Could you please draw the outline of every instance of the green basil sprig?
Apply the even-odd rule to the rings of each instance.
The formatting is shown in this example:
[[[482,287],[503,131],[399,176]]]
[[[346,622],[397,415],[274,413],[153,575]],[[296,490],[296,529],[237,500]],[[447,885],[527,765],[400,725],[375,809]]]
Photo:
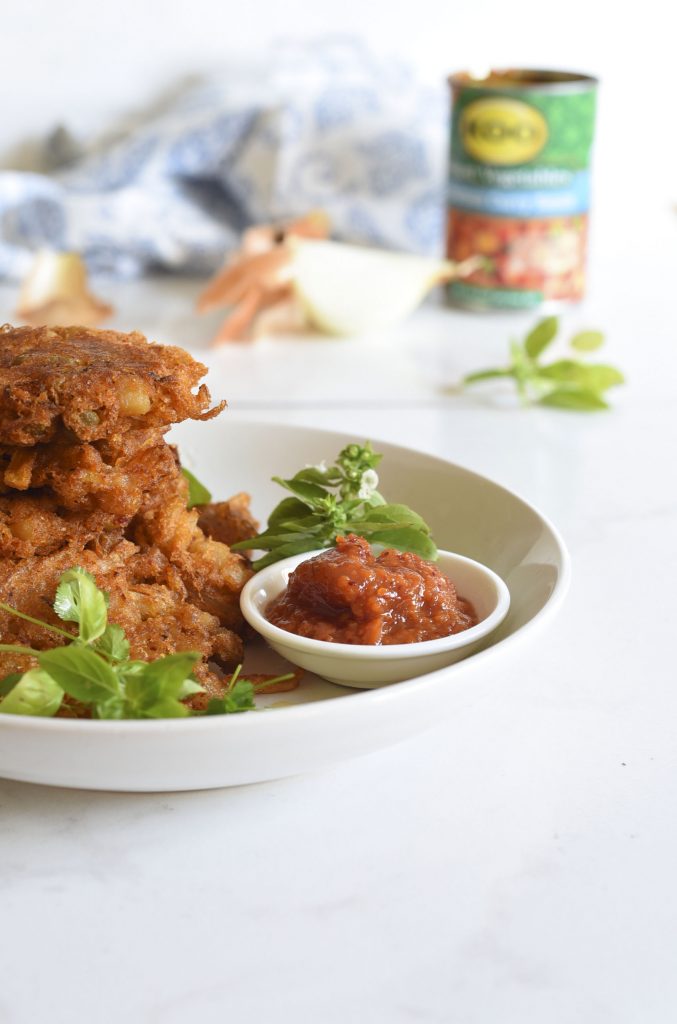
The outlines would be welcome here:
[[[429,528],[421,516],[403,504],[389,504],[377,490],[378,480],[376,469],[383,456],[373,451],[370,443],[347,445],[339,454],[334,464],[304,468],[288,479],[273,477],[274,481],[294,495],[281,501],[270,515],[265,532],[232,546],[234,551],[261,550],[267,553],[254,561],[253,566],[257,570],[292,555],[333,546],[338,536],[353,533],[365,538],[371,543],[413,552],[426,559],[433,560],[437,557],[437,550]]]
[[[559,328],[557,317],[548,317],[538,322],[522,342],[512,341],[510,345],[511,363],[506,367],[488,369],[469,374],[463,380],[464,386],[507,377],[515,382],[520,399],[525,404],[537,404],[579,411],[596,411],[610,408],[604,394],[611,388],[624,383],[624,376],[617,368],[606,364],[590,363],[571,357],[545,364],[539,359],[555,339]],[[604,344],[604,336],[600,331],[587,330],[574,335],[569,342],[574,352],[587,353],[595,351]]]
[[[212,499],[212,495],[206,486],[202,484],[192,472],[185,467],[181,467],[181,472],[188,483],[188,497],[187,508],[192,508],[210,503]]]

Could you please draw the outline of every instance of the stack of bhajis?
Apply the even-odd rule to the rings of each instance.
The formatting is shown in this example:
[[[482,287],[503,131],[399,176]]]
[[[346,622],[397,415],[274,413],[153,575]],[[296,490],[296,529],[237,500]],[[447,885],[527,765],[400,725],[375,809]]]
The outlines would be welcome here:
[[[252,572],[246,559],[230,551],[227,544],[256,534],[245,495],[199,509],[188,509],[188,489],[176,451],[164,438],[171,425],[187,419],[208,420],[220,412],[225,402],[211,408],[209,391],[200,381],[206,369],[182,349],[149,344],[142,335],[76,328],[16,328],[0,327],[0,600],[33,617],[62,625],[51,610],[58,579],[69,568],[79,566],[91,572],[110,598],[109,620],[124,627],[134,658],[149,660],[174,651],[198,650],[204,656],[195,673],[207,690],[192,700],[206,700],[222,690],[222,672],[242,661],[242,624],[238,595]],[[0,612],[1,641],[43,649],[55,644],[55,636],[37,625]],[[31,660],[23,655],[0,654],[0,674],[27,670]]]

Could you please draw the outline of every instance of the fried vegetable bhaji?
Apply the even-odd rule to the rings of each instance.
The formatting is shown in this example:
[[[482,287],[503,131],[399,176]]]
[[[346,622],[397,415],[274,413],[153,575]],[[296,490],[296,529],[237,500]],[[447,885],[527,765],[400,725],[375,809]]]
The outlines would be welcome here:
[[[80,327],[13,327],[5,324],[0,330],[0,444],[27,446],[48,442],[65,430],[77,440],[94,441],[130,429],[168,426],[188,418],[203,420],[218,414],[225,402],[209,409],[210,397],[207,387],[199,384],[207,369],[179,347],[149,344],[140,333],[123,334]]]
[[[82,513],[68,512],[60,508],[53,498],[44,494],[31,492],[27,494],[0,495],[0,558],[22,559],[51,554],[66,547],[74,545],[81,549],[87,548],[95,552],[106,552],[123,538],[129,517],[116,516],[103,512]]]
[[[259,530],[259,523],[253,516],[250,507],[251,495],[241,492],[225,501],[207,504],[198,508],[198,526],[208,537],[230,546],[240,541],[247,540],[256,536]]]
[[[53,442],[28,448],[0,446],[0,491],[9,494],[45,488],[64,509],[75,511],[103,511],[130,518],[144,505],[152,505],[157,492],[178,479],[180,474],[175,450],[166,444],[158,431],[136,431],[126,435],[122,444],[114,445],[107,441],[72,443]]]
[[[142,552],[129,541],[121,541],[106,553],[85,549],[73,542],[53,554],[32,556],[19,560],[0,558],[0,600],[29,615],[64,627],[51,608],[60,575],[77,564],[93,574],[99,586],[109,593],[109,618],[124,627],[134,659],[150,660],[175,651],[198,650],[204,655],[194,672],[210,695],[218,695],[223,689],[221,676],[208,662],[230,670],[243,658],[242,638],[220,624],[217,618],[190,602],[180,574],[156,547]],[[44,650],[55,645],[55,637],[43,628],[0,611],[0,631],[4,643],[25,645]],[[0,672],[4,675],[30,667],[31,658],[3,652],[0,656]]]
[[[241,555],[230,551],[227,545],[207,537],[198,526],[198,509],[187,509],[187,483],[182,479],[152,507],[141,510],[130,525],[128,534],[133,541],[143,547],[156,545],[178,570],[185,585],[190,599],[199,607],[217,616],[221,623],[237,630],[242,630],[243,622],[239,602],[240,592],[252,573],[248,560]]]
[[[207,691],[190,698],[189,704],[198,709],[224,690],[223,674],[243,660],[242,623],[238,594],[253,571],[247,559],[230,551],[228,544],[257,533],[246,494],[199,509],[187,509],[188,490],[176,451],[163,437],[170,425],[187,418],[208,419],[220,412],[225,402],[211,409],[208,389],[199,383],[206,369],[182,349],[148,344],[143,336],[82,328],[16,328],[0,327],[0,600],[24,613],[63,627],[51,608],[60,574],[78,565],[90,572],[109,595],[109,619],[125,629],[134,659],[149,660],[177,651],[198,650],[203,655],[194,672]],[[22,619],[0,611],[0,634],[2,641],[42,649],[53,646],[58,637]],[[5,653],[0,654],[2,675],[30,667],[31,657]],[[80,715],[85,710],[68,701],[62,713]]]

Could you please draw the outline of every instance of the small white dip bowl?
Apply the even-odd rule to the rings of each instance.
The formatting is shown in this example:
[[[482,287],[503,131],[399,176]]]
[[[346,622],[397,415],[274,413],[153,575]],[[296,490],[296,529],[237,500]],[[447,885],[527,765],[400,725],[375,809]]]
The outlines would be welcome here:
[[[440,551],[436,566],[453,581],[459,595],[471,602],[479,620],[476,625],[462,632],[438,639],[404,644],[380,645],[356,645],[324,641],[299,636],[274,625],[265,618],[266,606],[286,588],[289,576],[300,563],[323,552],[315,551],[287,558],[261,570],[246,584],[241,595],[241,609],[246,620],[268,643],[275,651],[292,663],[335,683],[362,688],[371,688],[412,678],[443,668],[472,654],[483,639],[497,627],[507,614],[510,602],[509,590],[503,580],[487,567],[469,558],[446,551]]]

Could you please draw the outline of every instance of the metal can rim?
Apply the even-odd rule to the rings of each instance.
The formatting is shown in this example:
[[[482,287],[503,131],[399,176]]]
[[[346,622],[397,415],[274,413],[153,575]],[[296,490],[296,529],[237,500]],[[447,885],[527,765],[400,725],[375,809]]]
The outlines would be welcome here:
[[[469,88],[496,93],[513,91],[522,92],[532,91],[560,93],[577,92],[598,87],[600,79],[587,73],[566,71],[555,69],[521,68],[492,68],[482,77],[475,77],[470,71],[458,71],[449,75],[447,81],[452,88]],[[504,80],[492,84],[490,80],[494,75]]]

